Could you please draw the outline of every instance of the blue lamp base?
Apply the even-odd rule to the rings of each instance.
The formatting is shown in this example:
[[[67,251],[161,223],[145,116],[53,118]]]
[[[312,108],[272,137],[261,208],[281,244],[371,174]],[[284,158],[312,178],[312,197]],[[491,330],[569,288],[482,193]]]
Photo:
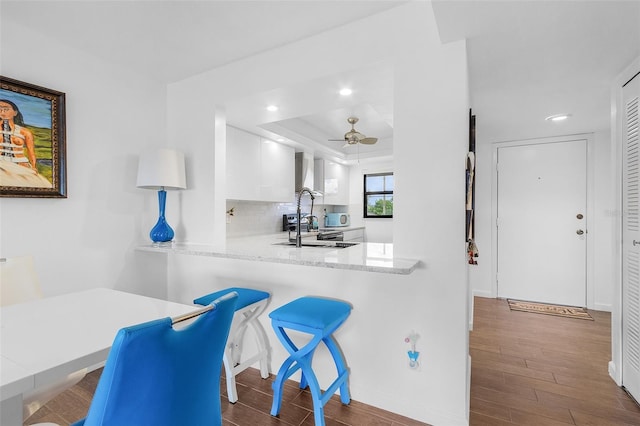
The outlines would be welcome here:
[[[163,243],[172,241],[174,235],[174,231],[167,222],[165,218],[166,191],[163,189],[158,191],[159,211],[159,217],[157,222],[150,232],[150,236],[151,240],[155,243]]]

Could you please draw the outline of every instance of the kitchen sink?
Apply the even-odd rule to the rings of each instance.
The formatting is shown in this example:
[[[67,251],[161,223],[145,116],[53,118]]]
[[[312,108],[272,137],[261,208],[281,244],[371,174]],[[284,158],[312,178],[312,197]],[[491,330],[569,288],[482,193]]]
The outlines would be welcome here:
[[[347,248],[358,244],[359,243],[343,242],[339,241],[335,242],[330,242],[326,241],[324,242],[312,242],[314,243],[306,242],[301,244],[302,247],[307,247],[328,248]],[[297,246],[295,242],[290,242],[281,242],[272,244],[274,245],[293,246],[293,247]]]
[[[347,248],[356,245],[358,245],[358,243],[344,242],[335,242],[335,247],[340,248]]]

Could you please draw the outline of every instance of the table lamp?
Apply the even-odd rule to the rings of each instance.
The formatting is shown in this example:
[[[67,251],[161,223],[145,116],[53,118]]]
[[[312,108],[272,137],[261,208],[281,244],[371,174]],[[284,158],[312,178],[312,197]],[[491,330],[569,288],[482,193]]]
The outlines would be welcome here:
[[[141,155],[139,160],[137,182],[137,188],[152,189],[158,190],[159,210],[159,217],[157,222],[150,232],[150,238],[155,243],[159,243],[170,242],[174,236],[174,232],[165,219],[166,190],[169,189],[173,190],[186,188],[185,162],[183,153],[172,149],[162,148]]]

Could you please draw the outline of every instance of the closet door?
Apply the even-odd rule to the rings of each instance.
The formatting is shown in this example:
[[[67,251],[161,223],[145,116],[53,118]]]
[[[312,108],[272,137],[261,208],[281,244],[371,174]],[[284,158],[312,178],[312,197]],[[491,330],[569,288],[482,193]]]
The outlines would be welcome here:
[[[622,328],[623,364],[622,377],[623,385],[636,400],[640,400],[640,219],[640,151],[639,122],[640,76],[637,76],[623,87],[624,110],[622,152],[623,171],[622,178],[622,204],[623,213],[622,226]]]

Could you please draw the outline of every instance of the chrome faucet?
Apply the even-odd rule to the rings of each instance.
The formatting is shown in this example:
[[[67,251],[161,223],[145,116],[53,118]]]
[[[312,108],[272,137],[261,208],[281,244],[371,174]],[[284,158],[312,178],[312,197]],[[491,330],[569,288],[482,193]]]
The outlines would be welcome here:
[[[306,187],[302,187],[298,193],[297,208],[297,216],[296,247],[302,247],[301,226],[301,200],[302,196],[306,191],[310,195],[311,199],[311,206],[310,215],[314,214],[313,213],[313,205],[315,198],[311,190]]]

